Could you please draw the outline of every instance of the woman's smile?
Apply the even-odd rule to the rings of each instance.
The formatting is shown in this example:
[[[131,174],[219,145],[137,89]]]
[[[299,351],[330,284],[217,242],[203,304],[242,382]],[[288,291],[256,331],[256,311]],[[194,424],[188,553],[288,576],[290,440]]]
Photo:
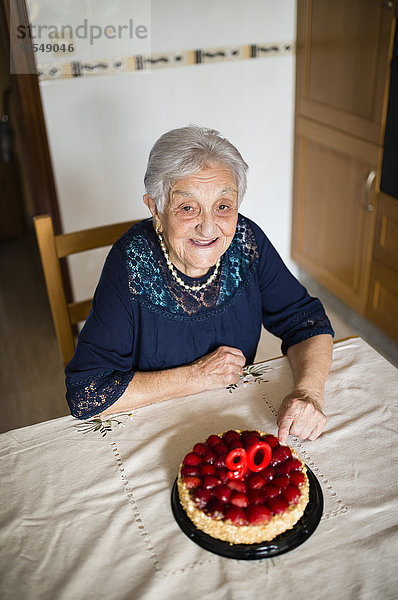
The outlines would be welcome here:
[[[217,237],[215,238],[210,240],[190,239],[191,242],[195,245],[203,247],[208,247],[215,243],[219,238]]]

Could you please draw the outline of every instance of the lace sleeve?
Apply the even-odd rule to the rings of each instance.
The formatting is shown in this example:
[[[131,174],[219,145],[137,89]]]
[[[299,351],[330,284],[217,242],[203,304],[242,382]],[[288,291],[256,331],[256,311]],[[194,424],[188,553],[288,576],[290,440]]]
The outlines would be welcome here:
[[[109,407],[119,399],[124,392],[133,377],[134,372],[109,371],[100,373],[90,378],[73,381],[67,377],[66,382],[67,391],[66,398],[72,415],[77,418],[82,419],[86,419],[96,415]]]
[[[317,299],[313,299],[314,304],[318,307],[297,316],[292,321],[291,326],[286,333],[286,323],[284,328],[285,330],[282,340],[281,350],[283,354],[286,354],[289,347],[301,342],[311,337],[322,334],[329,334],[334,337],[334,333],[329,320],[325,313],[321,302]]]
[[[136,317],[130,300],[124,256],[119,246],[115,244],[107,258],[93,300],[92,309],[80,334],[75,354],[65,371],[67,392],[66,397],[72,415],[81,419],[89,418],[108,408],[120,398],[133,376],[137,362],[135,338]]]

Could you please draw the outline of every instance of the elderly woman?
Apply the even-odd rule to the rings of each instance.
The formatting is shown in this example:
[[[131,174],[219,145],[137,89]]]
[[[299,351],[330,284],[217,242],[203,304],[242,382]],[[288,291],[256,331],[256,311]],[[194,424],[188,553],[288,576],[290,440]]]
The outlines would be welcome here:
[[[288,433],[313,440],[322,433],[326,420],[322,411],[324,385],[330,368],[333,330],[319,300],[310,297],[305,289],[290,273],[263,232],[254,222],[237,212],[246,190],[247,166],[237,149],[216,131],[194,126],[169,131],[156,142],[150,154],[145,179],[146,193],[143,199],[153,217],[133,226],[113,247],[106,261],[94,298],[91,312],[79,338],[76,354],[66,369],[67,399],[73,416],[82,418],[124,411],[172,398],[224,387],[239,381],[244,365],[253,363],[262,325],[282,340],[282,352],[287,353],[294,376],[294,389],[283,401],[278,415],[279,439],[286,442]]]

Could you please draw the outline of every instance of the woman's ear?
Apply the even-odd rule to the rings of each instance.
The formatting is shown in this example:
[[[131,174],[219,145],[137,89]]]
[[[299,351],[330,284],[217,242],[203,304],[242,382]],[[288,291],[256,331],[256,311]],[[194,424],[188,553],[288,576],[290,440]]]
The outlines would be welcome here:
[[[156,228],[161,227],[161,224],[158,211],[154,200],[149,194],[144,194],[143,199],[144,202],[150,211],[154,220],[155,226]]]

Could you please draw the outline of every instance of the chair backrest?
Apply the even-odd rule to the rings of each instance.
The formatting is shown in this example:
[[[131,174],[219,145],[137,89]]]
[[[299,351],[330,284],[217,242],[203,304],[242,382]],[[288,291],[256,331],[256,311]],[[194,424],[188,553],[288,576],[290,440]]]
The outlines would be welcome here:
[[[51,218],[48,214],[34,217],[34,222],[51,310],[57,337],[65,367],[73,356],[76,346],[74,331],[74,326],[86,319],[91,308],[92,299],[68,303],[66,298],[59,260],[70,255],[105,246],[111,245],[134,224],[139,222],[139,220],[118,223],[65,234],[55,235]]]

